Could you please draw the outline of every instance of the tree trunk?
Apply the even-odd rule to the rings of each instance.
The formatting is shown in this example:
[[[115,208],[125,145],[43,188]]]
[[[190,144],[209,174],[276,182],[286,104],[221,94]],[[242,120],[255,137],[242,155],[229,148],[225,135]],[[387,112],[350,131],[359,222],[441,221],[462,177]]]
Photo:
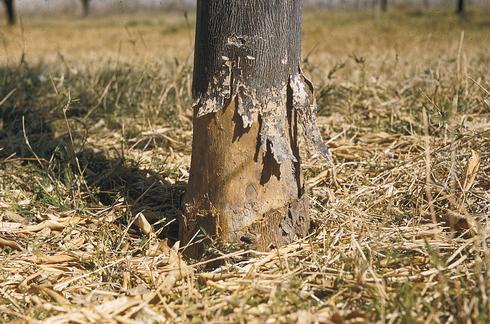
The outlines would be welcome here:
[[[314,102],[311,83],[301,75],[300,60],[302,0],[244,0],[238,1],[216,0],[212,1],[198,1],[193,88],[193,94],[195,98],[192,153],[189,183],[184,199],[183,216],[180,223],[180,233],[182,244],[188,244],[200,230],[209,237],[225,242],[242,242],[258,249],[263,250],[289,242],[308,233],[310,224],[307,201],[301,175],[298,142],[298,126],[302,127],[310,144],[316,146],[323,155],[328,156],[328,151],[321,140],[315,121],[316,106]],[[203,245],[199,244],[190,249],[190,255],[200,255]]]
[[[4,0],[5,7],[7,16],[7,20],[9,25],[14,25],[16,21],[14,5],[14,0]]]
[[[382,12],[386,12],[388,7],[388,0],[380,0],[380,8]]]
[[[462,15],[464,14],[465,10],[465,4],[464,0],[457,0],[457,11],[456,9],[457,14]]]
[[[86,17],[90,14],[90,0],[82,0],[82,14],[85,18]]]

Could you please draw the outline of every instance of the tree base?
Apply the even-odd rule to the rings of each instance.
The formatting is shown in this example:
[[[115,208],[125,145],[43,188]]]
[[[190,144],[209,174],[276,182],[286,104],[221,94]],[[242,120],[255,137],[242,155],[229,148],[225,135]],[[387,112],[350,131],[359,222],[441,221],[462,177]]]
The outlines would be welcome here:
[[[309,234],[311,221],[308,212],[308,203],[305,196],[284,207],[268,212],[251,224],[233,233],[233,235],[228,235],[226,242],[240,242],[240,245],[249,249],[261,251],[269,251],[273,249],[292,242]],[[207,245],[217,238],[221,241],[224,236],[223,229],[220,225],[220,221],[224,216],[218,210],[210,211],[206,209],[199,209],[194,206],[186,206],[180,221],[180,235],[183,246],[190,245],[186,250],[186,255],[193,257],[197,257],[203,254]],[[239,215],[232,215],[236,217]]]
[[[269,149],[260,144],[260,121],[256,121],[248,128],[243,128],[237,109],[237,102],[233,100],[223,110],[194,119],[193,148],[189,183],[184,199],[184,209],[180,224],[181,247],[200,240],[200,243],[187,251],[189,256],[198,256],[202,254],[205,243],[218,238],[222,242],[238,242],[256,250],[267,250],[293,241],[308,234],[310,223],[307,199],[304,193],[298,155],[296,161],[285,161],[280,164],[275,160]],[[287,131],[292,151],[299,155],[295,139],[297,133],[295,117],[291,105],[284,106],[290,113],[282,120]]]

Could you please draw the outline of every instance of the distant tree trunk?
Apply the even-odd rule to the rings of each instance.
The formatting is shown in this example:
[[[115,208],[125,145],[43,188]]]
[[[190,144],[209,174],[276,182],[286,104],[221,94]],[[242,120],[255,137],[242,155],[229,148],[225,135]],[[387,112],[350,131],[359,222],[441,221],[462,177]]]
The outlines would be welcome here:
[[[386,12],[388,8],[388,0],[380,0],[380,8],[382,12]]]
[[[16,21],[15,11],[14,4],[14,0],[4,0],[5,10],[6,8],[7,20],[9,25],[14,25]]]
[[[463,0],[457,0],[457,8],[456,10],[457,14],[462,15],[465,13],[465,1]]]
[[[226,242],[242,242],[255,248],[263,250],[289,242],[308,233],[310,225],[307,200],[301,174],[298,142],[299,126],[308,134],[307,138],[327,157],[328,152],[321,139],[315,123],[315,113],[316,107],[312,101],[311,83],[303,78],[300,67],[302,0],[243,0],[239,1],[216,0],[212,1],[198,1],[194,69],[193,92],[196,102],[194,112],[192,154],[189,183],[184,199],[183,216],[180,223],[180,236],[183,245],[188,244],[199,230],[214,238]],[[202,251],[202,244],[191,249],[190,255],[199,255]]]
[[[82,0],[82,14],[85,18],[86,17],[90,14],[90,0]]]

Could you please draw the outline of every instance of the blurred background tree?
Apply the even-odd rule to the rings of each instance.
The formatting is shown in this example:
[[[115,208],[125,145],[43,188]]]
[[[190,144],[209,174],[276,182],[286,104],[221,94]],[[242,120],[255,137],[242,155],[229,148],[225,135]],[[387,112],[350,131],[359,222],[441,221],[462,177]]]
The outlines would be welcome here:
[[[465,11],[465,1],[463,0],[457,0],[457,12],[459,15],[463,15]]]
[[[14,0],[3,0],[7,17],[7,21],[9,25],[11,25],[15,24],[16,17],[15,16],[14,4]]]
[[[85,16],[91,12],[124,12],[149,9],[171,9],[192,10],[195,6],[195,0],[87,0],[24,0],[16,2],[17,8],[20,13],[33,14],[37,13],[42,14],[48,12],[62,12],[67,14],[71,13],[78,12]],[[440,7],[453,8],[456,4],[456,12],[460,14],[464,13],[468,5],[474,6],[489,5],[489,0],[472,0],[470,3],[464,0],[453,0],[305,0],[306,6],[312,6],[328,8],[336,8],[362,10],[374,7],[379,9],[382,12],[387,11],[388,7],[414,7],[419,8]],[[9,4],[13,5],[14,0],[3,0],[4,4]]]
[[[82,0],[82,13],[84,17],[88,16],[90,12],[90,0]]]

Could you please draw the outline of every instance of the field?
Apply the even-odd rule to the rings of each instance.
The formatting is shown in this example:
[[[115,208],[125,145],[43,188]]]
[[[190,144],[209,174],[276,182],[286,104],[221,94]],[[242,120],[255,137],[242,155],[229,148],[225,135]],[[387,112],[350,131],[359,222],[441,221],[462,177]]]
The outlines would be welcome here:
[[[170,13],[144,13],[76,19],[69,17],[25,17],[20,25],[0,30],[0,322],[92,323],[181,322],[331,323],[364,322],[412,323],[490,322],[490,250],[490,10],[481,7],[461,20],[448,10],[434,10],[427,14],[417,10],[395,11],[376,18],[369,12],[306,12],[304,20],[303,47],[304,69],[316,85],[320,127],[334,157],[334,167],[317,156],[306,154],[303,162],[314,226],[308,238],[269,252],[250,251],[216,242],[199,261],[180,258],[183,247],[176,243],[180,200],[185,189],[191,152],[192,116],[191,84],[194,17]]]

